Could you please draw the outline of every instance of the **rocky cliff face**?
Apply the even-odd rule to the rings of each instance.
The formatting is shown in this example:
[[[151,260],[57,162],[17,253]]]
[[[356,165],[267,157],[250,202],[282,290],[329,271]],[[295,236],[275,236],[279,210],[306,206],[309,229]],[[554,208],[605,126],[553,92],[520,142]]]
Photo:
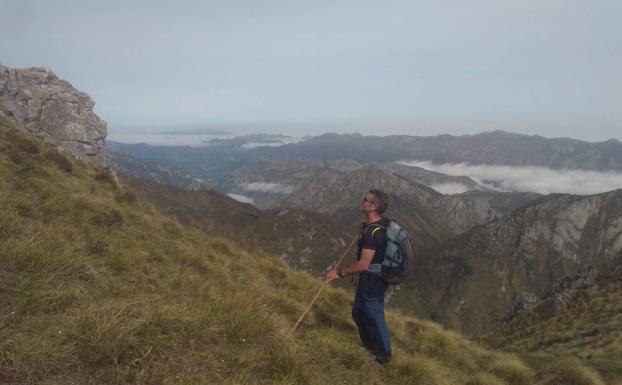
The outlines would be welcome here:
[[[606,266],[622,258],[622,189],[611,192],[589,196],[577,196],[562,194],[549,195],[515,211],[510,215],[475,229],[450,241],[441,250],[431,251],[426,255],[414,286],[428,293],[426,308],[444,322],[470,334],[477,334],[489,330],[511,309],[518,297],[529,291],[539,297],[544,296],[553,283],[567,275],[575,273],[588,264],[597,268]]]
[[[87,94],[77,90],[66,81],[60,79],[48,69],[44,68],[12,69],[0,65],[0,114],[13,119],[16,126],[43,137],[47,140],[67,150],[79,158],[88,160],[105,167],[109,168],[109,162],[104,143],[107,132],[106,123],[93,112],[94,101]]]

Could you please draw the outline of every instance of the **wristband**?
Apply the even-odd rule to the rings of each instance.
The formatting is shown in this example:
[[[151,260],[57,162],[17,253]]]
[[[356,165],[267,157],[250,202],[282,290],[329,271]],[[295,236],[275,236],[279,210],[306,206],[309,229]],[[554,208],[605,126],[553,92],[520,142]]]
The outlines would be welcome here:
[[[344,278],[346,276],[344,276],[341,268],[337,270],[337,274],[340,278]]]

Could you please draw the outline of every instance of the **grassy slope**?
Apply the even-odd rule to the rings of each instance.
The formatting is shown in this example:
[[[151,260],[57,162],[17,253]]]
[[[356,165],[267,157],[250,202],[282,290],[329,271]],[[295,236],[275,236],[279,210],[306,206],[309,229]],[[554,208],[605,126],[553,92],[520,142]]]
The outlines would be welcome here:
[[[292,340],[285,336],[321,283],[304,273],[294,272],[273,256],[243,252],[228,243],[182,225],[136,199],[134,194],[101,169],[70,159],[37,140],[13,129],[6,120],[0,120],[0,383],[81,384],[138,383],[150,384],[241,383],[319,384],[535,384],[533,371],[513,355],[488,350],[432,323],[389,313],[388,319],[395,343],[395,360],[385,369],[369,363],[367,354],[358,345],[355,329],[349,317],[349,293],[331,289],[323,296]],[[546,381],[568,374],[568,370],[551,368],[549,374],[541,373]],[[597,378],[576,384],[601,384]]]
[[[605,378],[622,379],[622,290],[603,291],[571,290],[566,294],[569,305],[558,311],[554,311],[554,298],[549,299],[520,314],[509,322],[504,324],[495,332],[487,336],[484,340],[493,346],[525,354],[528,360],[543,362],[559,355],[570,355],[599,370]]]

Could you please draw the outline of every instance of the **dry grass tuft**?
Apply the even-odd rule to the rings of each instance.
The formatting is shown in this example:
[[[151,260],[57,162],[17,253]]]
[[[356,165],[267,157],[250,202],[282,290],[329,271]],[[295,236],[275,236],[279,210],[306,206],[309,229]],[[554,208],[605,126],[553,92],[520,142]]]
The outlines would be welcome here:
[[[64,154],[58,151],[49,150],[44,153],[44,159],[51,162],[60,170],[66,173],[71,173],[73,170],[73,164],[69,158]]]
[[[544,374],[543,385],[605,385],[605,383],[597,372],[583,365],[576,358],[565,358],[560,360],[549,368]]]
[[[486,372],[482,372],[477,374],[466,383],[466,385],[507,385],[508,383],[500,379],[494,375]]]

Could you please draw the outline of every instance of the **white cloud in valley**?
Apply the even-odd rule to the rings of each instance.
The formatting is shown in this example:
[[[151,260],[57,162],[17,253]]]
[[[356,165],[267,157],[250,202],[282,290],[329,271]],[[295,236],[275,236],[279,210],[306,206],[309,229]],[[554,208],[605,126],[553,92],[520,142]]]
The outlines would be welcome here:
[[[467,186],[461,183],[455,183],[449,182],[447,183],[443,183],[431,185],[429,187],[443,194],[458,194],[463,193],[469,190]]]
[[[595,194],[622,188],[622,173],[609,171],[571,170],[564,169],[560,170],[551,169],[546,167],[532,166],[479,165],[464,163],[457,163],[435,164],[429,161],[399,161],[400,164],[414,166],[441,173],[454,176],[468,176],[484,186],[504,191],[529,191],[543,194],[556,193],[569,193],[581,195]],[[451,191],[452,187],[446,187],[445,191]],[[452,188],[457,189],[457,185]]]
[[[268,182],[253,182],[255,183],[250,183],[243,186],[244,189],[248,191],[270,193],[276,193],[289,194],[294,190],[294,186],[288,186],[280,183]]]
[[[253,199],[242,195],[230,193],[226,194],[231,198],[239,202],[245,203],[252,204],[254,203]]]

